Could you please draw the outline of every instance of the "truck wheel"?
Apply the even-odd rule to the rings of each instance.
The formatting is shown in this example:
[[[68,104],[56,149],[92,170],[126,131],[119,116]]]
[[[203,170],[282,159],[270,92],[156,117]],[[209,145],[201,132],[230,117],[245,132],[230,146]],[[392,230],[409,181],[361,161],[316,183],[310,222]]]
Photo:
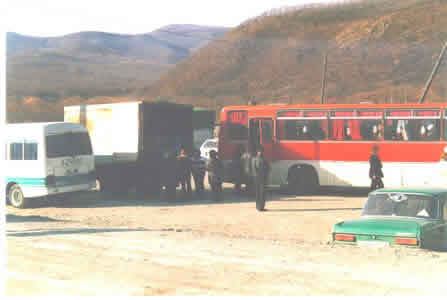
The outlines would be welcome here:
[[[318,177],[315,171],[312,167],[302,166],[296,166],[289,171],[288,182],[288,191],[293,194],[313,194],[318,190],[319,186]]]
[[[20,208],[24,208],[28,206],[28,202],[26,198],[24,196],[19,186],[20,185],[14,184],[9,190],[8,194],[8,198],[9,202],[13,207]]]

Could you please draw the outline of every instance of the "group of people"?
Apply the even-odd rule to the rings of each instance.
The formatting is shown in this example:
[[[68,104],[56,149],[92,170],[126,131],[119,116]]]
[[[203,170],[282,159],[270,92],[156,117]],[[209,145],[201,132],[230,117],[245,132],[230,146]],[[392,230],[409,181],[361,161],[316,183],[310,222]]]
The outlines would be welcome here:
[[[204,196],[204,182],[206,171],[208,176],[208,182],[211,188],[213,201],[222,201],[222,184],[224,180],[224,168],[223,164],[215,150],[211,150],[209,154],[210,158],[206,162],[201,156],[199,150],[193,150],[192,155],[188,155],[185,149],[181,149],[179,157],[174,152],[167,154],[164,160],[160,186],[165,192],[165,198],[169,200],[175,200],[177,186],[181,185],[181,197],[189,200],[192,196],[191,176],[194,181],[196,197],[201,198]],[[242,185],[245,184],[245,188],[248,194],[256,196],[256,209],[260,211],[265,210],[265,185],[269,169],[269,165],[264,157],[264,152],[262,147],[257,147],[255,151],[240,147],[236,152],[231,166],[232,178],[235,188],[235,192],[242,193]]]
[[[166,198],[170,200],[176,199],[176,188],[180,184],[183,199],[188,199],[192,197],[191,176],[194,181],[195,191],[198,198],[202,198],[205,190],[204,185],[205,174],[208,172],[208,179],[212,192],[212,199],[215,201],[222,201],[222,184],[224,180],[224,167],[215,150],[211,150],[209,154],[211,158],[206,162],[201,156],[199,150],[194,150],[190,157],[184,149],[181,149],[179,157],[173,152],[169,153],[165,158],[164,164],[165,168],[161,175],[161,187],[165,190]],[[242,185],[245,185],[245,190],[248,195],[255,196],[256,202],[256,209],[264,212],[266,199],[265,194],[265,186],[270,168],[269,164],[264,157],[264,151],[261,145],[254,150],[240,146],[235,152],[230,170],[233,184],[234,182],[235,193],[242,193]],[[384,187],[382,179],[384,176],[382,170],[382,163],[378,154],[379,146],[373,146],[371,155],[369,161],[370,165],[369,176],[371,180],[371,189],[373,190]]]
[[[204,181],[206,172],[208,172],[208,181],[213,192],[213,198],[216,202],[221,200],[222,186],[224,172],[223,165],[218,156],[215,150],[210,151],[210,159],[206,162],[201,156],[199,150],[193,150],[190,156],[185,149],[180,149],[180,156],[176,156],[174,152],[168,153],[164,160],[164,167],[161,177],[161,187],[165,192],[165,197],[169,200],[175,200],[177,186],[181,185],[181,197],[184,199],[190,199],[192,195],[191,176],[194,181],[196,197],[201,198],[204,196]]]
[[[188,155],[185,149],[181,149],[180,155],[176,157],[175,152],[168,153],[164,160],[164,164],[165,166],[164,171],[161,175],[162,179],[161,186],[166,191],[166,197],[170,200],[175,200],[176,196],[176,189],[179,184],[181,185],[183,199],[190,198],[192,194],[191,177],[193,178],[195,186],[195,190],[198,197],[202,197],[204,190],[204,180],[206,169],[205,161],[200,157],[200,151],[196,150],[193,151],[191,156]]]

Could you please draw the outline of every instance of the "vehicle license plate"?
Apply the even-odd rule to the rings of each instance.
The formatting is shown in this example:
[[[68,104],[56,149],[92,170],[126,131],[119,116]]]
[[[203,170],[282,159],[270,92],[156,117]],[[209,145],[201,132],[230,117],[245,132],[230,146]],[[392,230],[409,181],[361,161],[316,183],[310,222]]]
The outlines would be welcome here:
[[[388,247],[390,246],[389,242],[381,241],[358,241],[358,246],[363,247],[363,246],[370,247]]]

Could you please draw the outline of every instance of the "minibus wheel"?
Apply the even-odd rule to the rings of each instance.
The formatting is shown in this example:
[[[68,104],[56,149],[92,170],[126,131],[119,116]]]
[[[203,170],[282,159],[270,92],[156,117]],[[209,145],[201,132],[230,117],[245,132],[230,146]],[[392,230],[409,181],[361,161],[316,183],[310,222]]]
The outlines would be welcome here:
[[[19,208],[23,208],[27,207],[28,202],[26,198],[24,196],[19,186],[20,185],[14,184],[9,190],[8,195],[8,199],[10,204],[14,207]]]

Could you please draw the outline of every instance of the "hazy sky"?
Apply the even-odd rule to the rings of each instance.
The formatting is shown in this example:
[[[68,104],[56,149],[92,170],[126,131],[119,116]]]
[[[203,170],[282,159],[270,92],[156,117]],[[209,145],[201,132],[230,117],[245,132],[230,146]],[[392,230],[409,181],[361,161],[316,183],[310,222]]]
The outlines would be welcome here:
[[[2,13],[6,31],[11,31],[27,35],[40,36],[57,36],[82,31],[101,31],[115,33],[137,34],[150,32],[165,25],[174,24],[190,24],[233,27],[248,19],[259,15],[268,10],[285,6],[292,6],[313,3],[321,3],[336,2],[337,0],[210,0],[123,0],[119,1],[111,0],[72,0],[68,1],[62,0],[6,0],[6,11]]]

